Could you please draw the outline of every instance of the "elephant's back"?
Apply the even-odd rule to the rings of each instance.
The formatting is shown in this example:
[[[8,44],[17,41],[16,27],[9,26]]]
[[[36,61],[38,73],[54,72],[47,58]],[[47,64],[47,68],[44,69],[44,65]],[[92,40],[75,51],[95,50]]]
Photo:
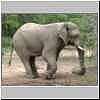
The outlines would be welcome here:
[[[27,23],[23,25],[19,28],[22,30],[29,30],[38,28],[40,25],[35,23]]]

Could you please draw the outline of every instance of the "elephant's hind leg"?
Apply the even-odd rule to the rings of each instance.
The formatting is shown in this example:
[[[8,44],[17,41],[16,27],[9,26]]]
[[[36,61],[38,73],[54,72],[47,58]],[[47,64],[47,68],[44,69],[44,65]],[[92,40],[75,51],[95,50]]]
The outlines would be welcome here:
[[[33,78],[35,78],[39,77],[38,74],[35,64],[35,57],[34,56],[30,56],[29,58],[29,62],[31,67]]]
[[[18,50],[20,49],[15,49],[18,55],[24,66],[26,73],[28,77],[32,78],[32,71],[29,61],[29,55],[24,52],[22,52],[23,50],[22,49]]]
[[[31,79],[33,75],[32,72],[31,67],[29,61],[29,56],[25,56],[24,55],[20,56],[20,58],[21,60],[24,65],[27,76],[29,76]]]

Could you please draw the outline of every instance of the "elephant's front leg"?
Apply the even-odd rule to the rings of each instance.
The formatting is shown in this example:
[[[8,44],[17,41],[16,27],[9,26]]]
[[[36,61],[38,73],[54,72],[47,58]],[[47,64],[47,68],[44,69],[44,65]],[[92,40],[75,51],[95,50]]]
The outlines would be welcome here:
[[[82,47],[78,46],[77,49],[79,57],[80,62],[80,66],[81,68],[82,69],[75,71],[72,72],[80,75],[84,75],[86,71],[86,69],[84,63],[84,49]]]
[[[56,54],[51,52],[45,52],[44,50],[43,56],[46,62],[47,62],[47,66],[46,79],[54,79],[55,78],[55,74],[57,69],[56,58]]]
[[[46,79],[55,79],[55,74],[57,69],[57,65],[56,64],[52,65],[47,64],[49,65],[46,67],[48,67],[47,70],[46,75]]]

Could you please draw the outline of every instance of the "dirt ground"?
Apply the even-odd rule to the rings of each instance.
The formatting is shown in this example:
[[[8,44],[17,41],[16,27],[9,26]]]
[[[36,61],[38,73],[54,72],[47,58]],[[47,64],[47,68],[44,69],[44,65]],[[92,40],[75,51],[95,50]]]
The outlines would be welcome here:
[[[58,69],[56,75],[56,79],[51,80],[47,80],[43,77],[45,77],[46,68],[46,64],[42,58],[43,57],[40,57],[36,58],[36,64],[38,72],[40,77],[36,79],[32,79],[28,78],[25,72],[25,71],[24,67],[19,58],[16,54],[15,52],[13,55],[12,66],[9,67],[7,63],[9,58],[9,53],[5,54],[2,58],[2,85],[5,86],[70,86],[96,86],[97,84],[97,70],[96,65],[86,65],[87,70],[85,75],[83,76],[79,76],[71,73],[74,68],[79,68],[79,61],[76,53],[72,51],[68,50],[70,51],[66,50],[68,51],[62,51],[62,53],[60,55],[59,59],[57,63]]]

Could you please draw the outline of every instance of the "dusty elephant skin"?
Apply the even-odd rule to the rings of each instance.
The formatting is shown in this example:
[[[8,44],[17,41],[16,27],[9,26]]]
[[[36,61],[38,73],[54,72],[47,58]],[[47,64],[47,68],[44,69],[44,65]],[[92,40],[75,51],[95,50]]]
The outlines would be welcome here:
[[[35,64],[35,57],[39,56],[43,56],[44,59],[47,63],[47,68],[46,79],[51,79],[55,78],[55,74],[57,70],[57,64],[56,64],[60,51],[65,47],[63,46],[71,45],[75,46],[77,49],[79,56],[80,63],[80,67],[81,67],[79,71],[74,71],[72,72],[76,73],[80,75],[84,75],[85,74],[84,57],[84,50],[79,45],[79,37],[80,33],[79,29],[77,25],[71,22],[62,22],[60,23],[55,23],[42,25],[33,23],[27,23],[20,27],[16,32],[13,37],[13,45],[18,55],[23,63],[24,64],[27,75],[28,75],[32,78],[37,78],[38,76],[37,70]]]

